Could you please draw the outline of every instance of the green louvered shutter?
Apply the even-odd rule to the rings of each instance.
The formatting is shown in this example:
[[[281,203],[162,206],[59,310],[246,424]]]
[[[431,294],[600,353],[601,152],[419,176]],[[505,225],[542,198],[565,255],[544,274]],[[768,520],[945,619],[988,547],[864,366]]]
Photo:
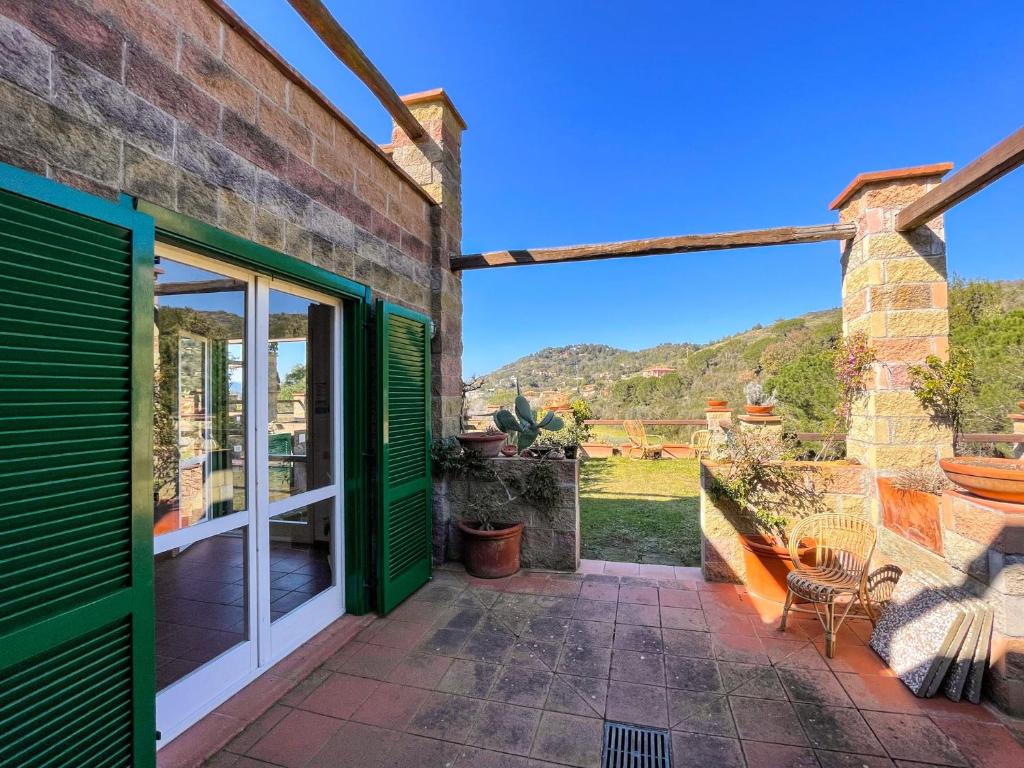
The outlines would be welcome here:
[[[432,488],[430,468],[430,321],[426,317],[389,303],[377,301],[377,318],[379,397],[379,494],[378,609],[383,613],[389,612],[430,578],[432,545]]]
[[[150,445],[152,382],[152,219],[127,207],[91,196],[0,164],[0,767],[148,767],[155,763],[151,460]]]

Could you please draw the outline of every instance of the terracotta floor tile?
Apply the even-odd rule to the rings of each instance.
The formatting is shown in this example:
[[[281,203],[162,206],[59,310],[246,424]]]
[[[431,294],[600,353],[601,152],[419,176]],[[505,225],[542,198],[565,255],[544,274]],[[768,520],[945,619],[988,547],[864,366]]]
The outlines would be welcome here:
[[[733,737],[737,734],[727,699],[724,695],[715,693],[704,693],[674,689],[667,689],[669,724],[670,729],[712,735]]]
[[[603,730],[603,723],[599,720],[561,713],[545,712],[541,718],[530,753],[532,757],[553,762],[562,765],[590,768],[599,765],[601,757]]]
[[[347,722],[342,725],[313,757],[308,764],[308,768],[387,768],[393,764],[389,762],[388,754],[397,733],[379,728],[362,724]]]
[[[744,697],[787,701],[788,697],[782,684],[777,670],[773,667],[761,665],[753,665],[729,662],[718,662],[718,668],[722,678],[723,690],[727,693]]]
[[[633,683],[665,686],[665,675],[664,658],[662,654],[623,650],[613,650],[610,671],[610,679]]]
[[[299,708],[324,715],[347,720],[372,694],[380,684],[376,680],[337,673],[333,674],[298,704]]]
[[[400,730],[405,728],[428,694],[424,689],[388,683],[382,683],[359,708],[350,719],[357,722]]]
[[[959,752],[965,756],[975,768],[1019,768],[1024,765],[1024,747],[1000,724],[979,722],[966,719],[933,717],[930,718],[952,742]]]
[[[885,756],[885,751],[859,712],[852,708],[819,706],[807,704],[796,704],[795,709],[812,746],[817,749],[868,755]]]
[[[266,712],[247,726],[243,731],[224,747],[226,751],[239,754],[244,754],[261,738],[293,710],[289,707],[276,704],[269,708]]]
[[[457,743],[464,743],[476,721],[483,702],[476,699],[440,693],[428,693],[406,730],[415,734]]]
[[[573,617],[577,619],[603,622],[608,623],[614,623],[617,607],[615,602],[580,599],[576,601],[576,607],[574,611]]]
[[[886,712],[863,711],[863,716],[891,758],[954,766],[968,766],[967,761],[954,745],[933,722],[926,717]]]
[[[344,725],[343,721],[311,712],[294,710],[273,728],[248,751],[249,756],[290,768],[299,768],[307,764],[339,729]]]
[[[581,558],[578,570],[579,573],[588,574],[598,574],[603,573],[605,565],[605,561],[591,559]]]
[[[683,608],[663,607],[661,610],[662,626],[666,628],[696,631],[708,631],[708,625],[704,613],[700,610]]]
[[[554,617],[537,616],[529,620],[523,635],[523,639],[557,643],[563,642],[570,623],[569,619]]]
[[[453,768],[530,768],[530,761],[524,757],[466,746],[461,746],[459,750]],[[451,765],[444,768],[452,768]]]
[[[581,645],[595,647],[612,647],[614,632],[614,625],[610,623],[593,621],[573,620],[569,626],[565,642],[570,645]]]
[[[739,736],[743,740],[751,740],[798,746],[808,746],[808,741],[793,706],[788,702],[730,696],[729,701]]]
[[[605,564],[604,573],[608,575],[623,576],[635,576],[639,574],[639,565],[635,563],[612,562],[610,561]]]
[[[566,645],[556,666],[556,671],[561,673],[591,677],[607,677],[609,673],[611,654],[611,649],[605,648],[594,648],[583,646],[572,646]]]
[[[887,757],[854,754],[816,750],[815,753],[822,768],[894,768],[894,763]]]
[[[435,688],[448,670],[453,660],[447,657],[427,654],[413,653],[404,658],[389,674],[386,679],[388,682],[430,689]]]
[[[701,734],[672,731],[673,768],[708,768],[712,765],[716,768],[744,768],[745,764],[739,741],[737,739]]]
[[[697,609],[701,607],[697,592],[678,589],[659,588],[659,604],[663,607]]]
[[[661,633],[665,653],[678,656],[702,658],[713,658],[713,650],[710,633],[698,631],[667,628],[662,628]]]
[[[852,702],[842,686],[831,671],[823,670],[814,670],[795,668],[779,668],[778,673],[791,701],[813,704],[852,707]]]
[[[458,652],[456,657],[464,659],[483,662],[500,664],[507,661],[515,644],[515,637],[510,634],[500,634],[481,632],[477,631],[471,634]]]
[[[563,597],[555,596],[541,595],[535,597],[534,602],[537,608],[537,616],[550,616],[564,618],[570,618],[574,614],[577,601],[575,597]]]
[[[650,653],[661,653],[663,649],[662,630],[657,627],[634,625],[616,625],[614,631],[614,638],[611,646],[616,649],[642,651]]]
[[[616,681],[610,681],[605,716],[607,720],[662,728],[666,728],[668,723],[666,689],[659,686],[642,685]]]
[[[721,661],[757,664],[769,664],[769,659],[760,638],[755,635],[740,635],[716,633],[712,633],[712,644],[715,657]]]
[[[468,740],[469,745],[520,755],[528,755],[542,714],[540,710],[496,702],[487,702],[481,709],[475,723],[476,727]]]
[[[406,656],[407,652],[403,650],[377,645],[366,644],[338,665],[337,670],[343,673],[380,680],[384,680]]]
[[[388,750],[388,755],[391,765],[406,768],[443,768],[453,765],[460,751],[458,745],[416,735],[395,733],[389,737],[394,743]]]
[[[603,679],[556,674],[552,680],[544,706],[545,710],[600,718],[604,716],[609,681]]]
[[[870,674],[892,677],[896,675],[877,654],[869,647],[863,645],[845,644],[837,644],[833,659],[827,659],[824,655],[824,640],[814,641],[815,648],[825,660],[830,669],[835,672],[843,672],[859,674]]]
[[[709,630],[715,633],[721,633],[739,635],[757,635],[750,614],[726,610],[712,610],[705,608],[703,612]]]
[[[584,582],[581,588],[579,598],[584,599],[598,601],[605,601],[616,602],[618,598],[619,587],[617,583],[613,584],[593,582]]]
[[[691,582],[703,582],[703,574],[701,568],[695,566],[691,567],[687,566],[674,566],[673,569],[677,580],[687,580]]]
[[[742,747],[748,766],[753,766],[757,768],[818,768],[818,761],[813,751],[807,748],[795,746],[743,740]]]
[[[671,656],[667,655],[665,659],[666,683],[668,687],[703,692],[723,692],[722,683],[717,663],[710,659]]]
[[[459,659],[452,661],[451,665],[437,686],[437,690],[442,692],[477,698],[484,698],[502,668],[496,665]]]
[[[655,605],[648,605],[619,602],[617,606],[616,624],[628,624],[660,627],[659,607]]]
[[[508,663],[517,666],[523,666],[554,671],[561,653],[562,644],[528,640],[522,640],[514,646]]]
[[[659,579],[675,579],[675,572],[673,566],[656,564],[642,564],[639,565],[639,575],[642,577],[647,577]]]
[[[628,603],[648,605],[658,605],[658,592],[657,588],[649,586],[620,586],[618,593],[618,601],[621,603]]]
[[[920,712],[919,701],[899,679],[875,675],[860,675],[844,673],[834,673],[854,704],[858,709],[897,713],[915,714]]]

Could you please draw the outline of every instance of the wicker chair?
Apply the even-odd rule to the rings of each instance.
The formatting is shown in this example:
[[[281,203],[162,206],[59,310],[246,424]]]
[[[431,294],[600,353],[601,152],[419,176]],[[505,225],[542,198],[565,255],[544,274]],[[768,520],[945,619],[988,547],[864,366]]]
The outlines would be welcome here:
[[[710,430],[702,429],[694,432],[690,441],[695,457],[699,460],[704,456],[708,455],[710,451],[712,434]]]
[[[652,442],[648,436],[641,420],[624,420],[623,426],[630,443],[628,447],[627,457],[632,458],[635,451],[639,451],[642,459],[660,457],[663,449],[662,444],[658,442]]]
[[[788,590],[779,631],[785,631],[789,611],[814,612],[825,629],[825,652],[828,659],[833,657],[837,632],[853,606],[859,603],[873,624],[875,615],[867,590],[868,570],[876,539],[876,531],[869,521],[843,514],[827,513],[811,516],[799,521],[789,533],[789,547],[795,570],[788,574]],[[801,542],[809,542],[813,552],[813,565],[806,564],[797,554]],[[813,604],[813,610],[793,605],[795,598]]]

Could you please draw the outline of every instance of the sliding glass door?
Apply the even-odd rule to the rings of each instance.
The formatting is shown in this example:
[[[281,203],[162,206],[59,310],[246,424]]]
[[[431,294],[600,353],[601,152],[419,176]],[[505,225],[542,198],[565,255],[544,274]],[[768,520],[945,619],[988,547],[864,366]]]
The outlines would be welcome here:
[[[175,735],[344,612],[342,521],[341,306],[336,299],[160,244],[155,286],[154,533],[156,602],[157,722],[164,742]]]

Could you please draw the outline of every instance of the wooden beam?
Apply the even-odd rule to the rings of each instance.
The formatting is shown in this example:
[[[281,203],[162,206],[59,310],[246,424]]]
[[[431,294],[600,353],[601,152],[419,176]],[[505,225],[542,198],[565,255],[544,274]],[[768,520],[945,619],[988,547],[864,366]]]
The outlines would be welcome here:
[[[1021,128],[900,211],[896,219],[896,230],[907,231],[918,227],[951,208],[1024,163],[1024,128]]]
[[[856,232],[855,224],[827,224],[822,225],[790,227],[668,237],[599,244],[534,249],[510,250],[464,255],[451,259],[451,270],[463,270],[541,263],[554,263],[652,255],[819,242],[829,240],[851,240]]]
[[[239,291],[245,290],[246,283],[241,280],[226,278],[189,282],[157,283],[155,290],[156,296],[164,296],[198,294]]]
[[[382,74],[331,14],[320,0],[289,0],[290,3],[326,45],[377,97],[398,124],[414,142],[426,137],[425,131],[398,94]]]

